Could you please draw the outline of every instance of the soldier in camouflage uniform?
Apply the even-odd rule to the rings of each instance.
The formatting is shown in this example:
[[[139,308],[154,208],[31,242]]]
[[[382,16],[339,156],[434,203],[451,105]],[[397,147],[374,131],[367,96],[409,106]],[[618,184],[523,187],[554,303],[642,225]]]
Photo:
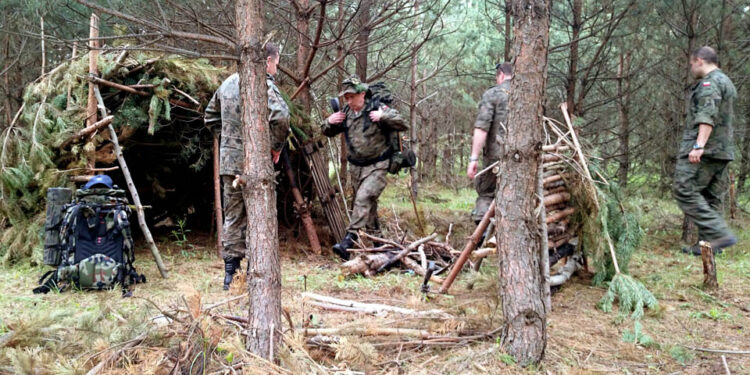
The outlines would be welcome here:
[[[479,104],[477,117],[474,126],[470,163],[467,168],[467,176],[475,181],[475,187],[478,194],[472,215],[472,219],[477,223],[482,219],[494,197],[497,177],[494,173],[484,173],[475,179],[478,169],[479,153],[483,153],[483,166],[486,167],[499,160],[504,150],[504,138],[506,130],[506,124],[508,113],[508,104],[512,66],[509,62],[496,65],[496,81],[497,85],[485,91]]]
[[[214,95],[206,109],[205,124],[216,132],[220,124],[220,172],[223,188],[223,210],[224,218],[222,243],[223,247],[222,256],[225,262],[224,290],[228,289],[234,275],[246,253],[245,232],[247,225],[247,218],[243,199],[241,186],[233,186],[234,179],[243,173],[244,154],[242,128],[242,113],[239,86],[239,76],[235,73],[224,81]],[[289,109],[275,83],[273,75],[276,74],[279,57],[278,47],[269,42],[266,46],[267,63],[266,68],[267,75],[269,120],[271,139],[272,156],[274,163],[278,162],[280,154],[289,131]]]
[[[728,164],[734,157],[733,132],[733,106],[738,94],[731,80],[718,68],[718,57],[711,47],[700,47],[692,53],[690,58],[691,72],[699,80],[692,88],[686,124],[677,159],[673,192],[678,204],[688,218],[692,219],[698,228],[700,240],[709,241],[715,252],[735,244],[738,240],[730,231],[723,217],[721,206],[727,188]],[[695,255],[700,255],[700,247],[695,245],[682,251],[691,252]]]
[[[345,238],[339,243],[333,246],[333,251],[344,259],[350,258],[347,249],[352,247],[357,238],[357,230],[364,230],[369,233],[379,234],[377,211],[378,198],[386,186],[386,176],[393,151],[389,143],[389,136],[392,132],[408,130],[408,125],[398,111],[385,105],[375,108],[367,97],[368,85],[360,81],[358,77],[354,76],[343,81],[342,90],[339,94],[347,104],[342,110],[331,115],[322,123],[322,133],[329,137],[345,132],[350,173],[355,195],[351,218]]]

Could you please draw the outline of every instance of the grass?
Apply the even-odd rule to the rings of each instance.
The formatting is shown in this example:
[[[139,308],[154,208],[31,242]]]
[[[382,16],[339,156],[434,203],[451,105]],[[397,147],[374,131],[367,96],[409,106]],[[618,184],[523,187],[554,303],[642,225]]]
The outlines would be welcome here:
[[[695,374],[724,373],[720,355],[692,350],[696,347],[749,351],[750,303],[750,233],[745,230],[750,224],[746,217],[732,223],[741,242],[716,258],[721,290],[710,293],[703,291],[701,259],[679,253],[680,213],[672,201],[635,197],[629,202],[642,208],[641,225],[647,230],[645,240],[632,259],[629,271],[659,298],[660,309],[648,312],[639,323],[617,320],[615,313],[605,313],[594,307],[606,290],[591,285],[590,275],[575,276],[553,296],[553,311],[548,317],[546,359],[534,368],[521,369],[494,339],[451,348],[405,349],[374,347],[366,343],[368,338],[352,338],[351,347],[366,348],[367,358],[340,355],[350,361],[349,368],[374,374],[549,374],[592,374],[606,372],[638,374]],[[0,342],[12,332],[13,342],[0,347],[0,374],[23,373],[68,374],[85,373],[97,360],[87,361],[101,349],[119,344],[149,329],[152,342],[165,342],[165,331],[153,328],[150,318],[159,315],[159,308],[182,306],[182,297],[198,291],[205,305],[228,298],[227,292],[221,291],[222,263],[216,256],[212,241],[193,232],[186,233],[186,242],[176,243],[165,234],[159,245],[171,279],[161,279],[145,247],[138,250],[136,268],[147,275],[148,283],[136,287],[135,298],[121,299],[118,292],[66,292],[62,294],[34,295],[29,292],[45,269],[23,263],[0,271]],[[333,256],[306,256],[306,239],[284,233],[282,245],[282,303],[297,327],[303,322],[322,327],[371,326],[421,327],[440,333],[461,330],[488,331],[502,324],[502,307],[497,292],[497,269],[493,258],[484,262],[480,272],[463,272],[452,287],[453,296],[434,295],[426,299],[419,291],[421,277],[395,269],[372,278],[341,276]],[[450,190],[424,182],[418,203],[430,227],[444,235],[449,224],[454,224],[453,247],[459,246],[472,227],[469,215],[475,197],[470,189]],[[300,294],[305,290],[341,298],[395,305],[416,309],[442,309],[456,316],[455,320],[422,322],[393,316],[382,317],[325,311],[303,304]],[[415,228],[413,208],[406,192],[406,179],[389,177],[389,185],[380,204],[380,216],[389,221],[398,215],[402,228]],[[227,362],[237,361],[238,352],[230,349],[240,338],[225,337],[216,352]],[[750,359],[746,356],[726,356],[733,374],[750,374]],[[339,363],[331,354],[310,352],[316,360],[330,367]],[[246,315],[247,304],[227,305],[225,314]],[[237,283],[230,293],[242,293],[242,283]],[[158,359],[163,353],[153,349],[151,357]]]

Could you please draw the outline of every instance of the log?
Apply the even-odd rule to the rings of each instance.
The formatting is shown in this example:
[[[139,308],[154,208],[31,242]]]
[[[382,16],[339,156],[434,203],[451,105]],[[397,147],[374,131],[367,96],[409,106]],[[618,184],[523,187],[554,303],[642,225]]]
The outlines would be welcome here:
[[[550,213],[546,218],[546,223],[548,224],[559,221],[560,220],[569,216],[576,212],[576,209],[571,207],[564,210],[553,213]]]
[[[542,151],[547,152],[561,152],[570,150],[570,147],[566,145],[560,145],[555,144],[551,145],[546,145],[542,147]]]
[[[472,261],[476,261],[480,259],[482,259],[488,256],[496,254],[498,248],[494,247],[492,248],[485,248],[479,249],[475,251],[471,254],[471,257]]]
[[[222,238],[223,236],[223,213],[222,209],[221,186],[220,168],[219,141],[218,137],[213,137],[213,163],[214,207],[217,232],[217,254],[220,258],[223,250]]]
[[[87,182],[94,177],[96,176],[94,175],[79,175],[75,176],[69,176],[69,180],[72,182],[77,183],[85,183]]]
[[[449,318],[453,317],[442,310],[437,309],[421,311],[383,304],[375,304],[337,298],[308,292],[302,293],[303,301],[312,300],[322,302],[329,305],[350,308],[356,310],[346,310],[351,311],[379,314],[385,312],[389,312],[398,313],[403,315],[427,317],[434,317]]]
[[[550,286],[557,286],[561,285],[567,281],[574,273],[582,268],[582,258],[579,252],[578,254],[568,257],[567,261],[559,273],[550,277]]]
[[[551,186],[547,189],[543,190],[543,195],[546,196],[562,192],[568,192],[568,191],[567,187],[563,184],[562,184],[558,186]]]
[[[550,184],[554,182],[561,181],[563,181],[564,175],[562,174],[554,174],[543,179],[543,185],[546,187]]]
[[[296,180],[290,160],[289,161],[288,151],[284,148],[281,156],[283,160],[285,169],[290,185],[293,196],[295,201],[294,206],[297,212],[300,216],[311,247],[313,251],[316,255],[321,255],[322,252],[318,237],[317,238],[316,228],[311,217],[308,205],[304,200],[300,191],[297,185]]]
[[[98,84],[106,86],[120,90],[129,93],[142,96],[150,96],[150,94],[142,91],[137,90],[125,85],[120,84],[105,80],[94,75],[90,74],[87,79],[93,84]]]
[[[322,336],[339,335],[368,336],[402,336],[423,338],[425,339],[431,336],[427,330],[396,328],[362,327],[346,327],[344,328],[305,328],[304,331],[305,336],[311,336],[324,335]]]
[[[491,218],[494,217],[495,211],[495,200],[493,199],[488,210],[470,237],[450,273],[441,287],[440,293],[446,293],[463,267],[472,251],[477,247],[482,235],[489,224]]]
[[[150,248],[156,262],[162,278],[168,278],[168,272],[161,258],[160,253],[154,241],[150,231],[146,223],[144,209],[141,203],[138,192],[135,186],[118,140],[116,132],[113,126],[109,123],[108,127],[112,144],[119,164],[135,206],[139,225],[144,235],[146,242]],[[95,84],[92,83],[98,103],[103,115],[106,115],[106,108],[98,88]]]
[[[90,125],[82,129],[77,132],[72,136],[62,143],[60,147],[63,148],[75,142],[88,136],[94,132],[99,130],[105,127],[110,124],[113,120],[114,116],[110,115],[105,117],[101,120]],[[88,169],[92,169],[92,167]]]
[[[569,193],[565,192],[561,193],[558,193],[547,196],[544,197],[544,205],[545,207],[567,202],[570,200],[571,196]]]
[[[379,268],[388,261],[390,257],[390,253],[370,253],[360,255],[340,265],[341,272],[346,275],[363,274],[367,276],[371,276],[375,274],[375,270]]]
[[[715,290],[719,288],[717,277],[715,260],[713,251],[709,242],[705,241],[700,241],[699,245],[701,249],[701,256],[703,265],[704,279],[703,285],[705,290]]]
[[[98,42],[99,30],[99,18],[96,14],[92,13],[90,19],[89,59],[89,75],[98,75],[98,69],[97,65],[99,41]],[[87,127],[92,127],[97,121],[97,99],[95,95],[96,84],[90,83],[88,89],[88,94],[86,116],[86,121]],[[87,162],[87,166],[90,168],[95,168],[96,156],[95,152],[86,152]]]
[[[554,162],[562,160],[562,158],[560,155],[552,154],[543,154],[542,157],[542,161],[543,163],[547,163]]]
[[[402,259],[406,255],[415,250],[421,245],[436,238],[438,234],[434,233],[427,237],[420,239],[406,247],[398,253],[392,258],[387,262],[377,269],[377,272],[381,272],[391,265],[397,262]]]
[[[98,50],[99,23],[99,18],[96,14],[92,13],[90,19],[90,32],[88,45],[89,47],[89,75],[98,75],[97,60],[99,52]],[[88,128],[97,122],[97,100],[94,91],[95,84],[90,83],[88,89],[88,97],[86,115],[86,122]]]

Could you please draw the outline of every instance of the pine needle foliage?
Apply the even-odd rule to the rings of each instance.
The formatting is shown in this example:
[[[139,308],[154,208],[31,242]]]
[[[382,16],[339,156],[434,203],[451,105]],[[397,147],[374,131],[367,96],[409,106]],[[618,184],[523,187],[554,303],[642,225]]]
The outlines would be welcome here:
[[[7,265],[28,258],[40,260],[43,230],[44,204],[47,188],[58,186],[73,187],[67,176],[83,173],[88,162],[86,154],[109,142],[107,136],[100,133],[85,142],[61,147],[76,132],[85,127],[86,111],[88,96],[88,56],[84,55],[79,58],[65,62],[26,87],[23,98],[24,109],[16,124],[0,133],[0,263]],[[225,73],[224,69],[213,66],[205,59],[190,60],[181,57],[141,52],[134,52],[118,63],[119,52],[99,54],[98,63],[101,78],[124,85],[147,84],[155,86],[144,91],[151,95],[145,96],[128,94],[101,85],[101,93],[108,108],[115,116],[113,124],[118,133],[130,126],[131,135],[137,129],[150,129],[149,134],[177,140],[171,145],[180,152],[174,157],[197,170],[203,167],[211,157],[211,147],[201,147],[210,136],[203,127],[199,111],[189,118],[176,118],[169,99],[191,104],[193,98],[202,104],[198,110],[202,112]],[[175,89],[188,93],[188,99]]]
[[[598,286],[607,286],[608,290],[597,306],[606,313],[611,311],[615,300],[619,300],[619,318],[624,318],[629,314],[632,319],[638,320],[643,316],[644,307],[657,308],[658,302],[651,292],[640,282],[627,274],[632,255],[641,243],[644,233],[637,220],[638,214],[636,209],[625,205],[618,185],[612,181],[591,183],[582,177],[572,181],[571,191],[578,214],[572,220],[579,225],[580,245],[590,261],[592,261],[596,272],[592,283]],[[611,243],[614,248],[620,273],[616,273],[609,247]],[[593,176],[600,175],[597,164],[591,164],[590,171]]]

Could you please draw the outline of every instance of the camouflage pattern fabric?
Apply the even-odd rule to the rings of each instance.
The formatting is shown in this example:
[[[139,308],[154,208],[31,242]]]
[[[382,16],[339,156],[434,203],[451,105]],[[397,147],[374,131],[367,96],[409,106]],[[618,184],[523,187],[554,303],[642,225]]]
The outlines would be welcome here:
[[[222,242],[223,248],[221,256],[225,259],[238,258],[244,258],[246,253],[246,245],[245,238],[247,223],[247,217],[241,187],[235,188],[231,185],[235,177],[227,176],[222,176],[223,192],[223,208],[224,218]]]
[[[379,122],[373,123],[368,119],[369,111],[375,110],[367,108],[370,102],[366,101],[364,109],[359,112],[355,112],[346,105],[343,110],[346,115],[346,119],[343,123],[331,124],[325,119],[321,126],[322,134],[331,137],[346,131],[348,157],[351,159],[365,160],[377,158],[389,150],[392,132],[408,130],[408,124],[398,111],[388,106],[381,106],[383,113]]]
[[[698,228],[700,240],[711,241],[731,234],[723,217],[722,202],[728,188],[728,164],[734,157],[733,123],[734,105],[737,95],[736,89],[729,78],[717,68],[701,79],[693,86],[685,128],[678,156],[674,179],[673,195],[686,216],[692,219]],[[688,155],[697,139],[700,124],[712,125],[713,129],[704,148],[704,152],[699,163],[689,163]]]
[[[346,231],[355,233],[359,230],[363,230],[370,234],[380,236],[380,231],[377,212],[378,204],[378,199],[380,195],[386,187],[386,177],[388,170],[389,160],[385,160],[371,165],[362,167],[350,165],[350,175],[354,190],[354,202],[351,217],[351,221]]]
[[[45,265],[56,266],[60,264],[61,260],[60,228],[64,217],[65,210],[65,206],[71,203],[73,195],[73,190],[66,188],[50,188],[47,190],[46,203],[45,230],[45,239],[43,259]]]
[[[700,240],[711,241],[731,234],[723,215],[722,206],[723,200],[728,188],[728,161],[708,158],[701,158],[701,163],[690,163],[687,157],[682,157],[678,159],[675,173],[673,194],[679,206],[687,216],[691,218],[698,228]]]
[[[239,75],[235,73],[225,80],[216,92],[206,108],[204,121],[207,127],[212,128],[215,134],[220,133],[220,174],[234,176],[243,172],[244,151],[242,137],[242,117],[241,102],[239,90]],[[282,148],[289,131],[289,109],[271,75],[267,75],[269,119],[271,138],[271,148],[278,151]]]
[[[81,261],[77,264],[62,267],[58,269],[57,274],[58,280],[67,280],[74,283],[78,287],[82,289],[89,289],[100,290],[112,288],[118,280],[118,276],[121,271],[122,265],[106,255],[100,254],[96,254]]]
[[[483,168],[499,160],[504,151],[504,139],[506,131],[506,125],[508,114],[508,104],[510,85],[510,81],[506,81],[487,90],[483,95],[478,107],[478,112],[474,127],[488,132],[483,152]],[[475,188],[478,195],[472,215],[472,219],[476,222],[480,221],[487,211],[495,193],[497,176],[493,173],[485,173],[474,180]]]
[[[737,98],[737,90],[731,81],[719,68],[711,72],[697,82],[693,87],[691,93],[689,110],[678,157],[687,157],[696,141],[700,124],[712,125],[713,129],[707,142],[704,146],[703,158],[710,158],[722,160],[734,160],[733,124],[734,110],[734,103]]]

